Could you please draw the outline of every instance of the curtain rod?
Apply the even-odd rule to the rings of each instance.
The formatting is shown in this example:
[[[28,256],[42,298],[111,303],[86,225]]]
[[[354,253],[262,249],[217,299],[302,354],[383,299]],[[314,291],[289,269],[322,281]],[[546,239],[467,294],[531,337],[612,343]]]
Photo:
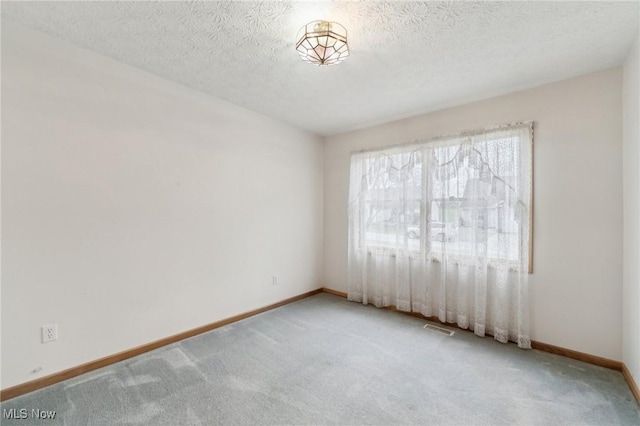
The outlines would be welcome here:
[[[457,133],[443,134],[432,138],[424,139],[425,138],[411,140],[412,141],[389,145],[384,147],[359,150],[350,152],[351,156],[362,153],[366,153],[379,151],[383,151],[388,149],[405,147],[413,145],[426,144],[436,142],[442,140],[454,138],[458,137],[473,136],[488,132],[513,129],[518,128],[528,128],[532,133],[534,121],[527,121],[525,122],[517,122],[506,124],[491,126],[480,129],[465,131]]]

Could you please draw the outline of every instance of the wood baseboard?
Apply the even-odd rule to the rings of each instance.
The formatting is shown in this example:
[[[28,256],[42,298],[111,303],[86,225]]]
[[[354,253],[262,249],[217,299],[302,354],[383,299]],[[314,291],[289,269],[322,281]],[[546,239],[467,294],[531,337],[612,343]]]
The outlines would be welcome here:
[[[621,371],[633,394],[640,405],[640,389],[625,364],[621,362],[589,354],[536,341],[531,341],[532,348],[585,362],[591,364],[608,368],[619,371]],[[459,329],[458,325],[441,321],[436,317],[427,317],[421,314],[412,312],[398,311],[394,305],[384,308],[423,319],[439,323]],[[321,290],[326,293],[342,297],[347,299],[347,293],[329,288],[322,288]],[[460,329],[466,331],[471,331],[465,329]]]
[[[532,348],[546,352],[552,353],[592,364],[609,368],[619,371],[623,370],[622,363],[617,361],[564,348],[536,341],[531,341]],[[440,323],[444,325],[462,330],[471,332],[472,330],[462,329],[454,323],[441,322],[438,317],[428,317],[418,313],[402,311],[397,310],[396,306],[391,306],[384,308],[423,319]],[[323,287],[322,291],[327,293],[346,298],[347,293]]]
[[[559,355],[591,364],[608,368],[613,369],[618,371],[622,371],[622,362],[609,359],[557,346],[536,341],[531,341],[532,348],[535,349]]]
[[[622,365],[622,372],[630,388],[638,403],[639,405],[640,403],[640,389],[634,379],[630,372],[624,363]]]
[[[314,295],[323,292],[347,299],[347,293],[327,288],[322,288],[295,296],[273,304],[221,320],[131,349],[93,361],[44,377],[8,388],[0,391],[0,401],[4,401],[54,384],[80,375],[142,354],[156,349],[212,330]],[[532,348],[589,363],[621,371],[638,403],[640,404],[640,389],[624,363],[532,340]],[[426,317],[418,313],[410,313],[397,310],[395,306],[390,306],[388,309],[424,319],[441,323],[436,317]],[[458,328],[455,324],[443,323],[447,326]]]
[[[7,388],[0,391],[0,401],[4,401],[60,382],[80,375],[139,355],[156,349],[212,330],[285,305],[311,296],[322,292],[324,289],[316,289],[281,301],[270,305],[237,315],[165,338],[93,361],[56,373],[34,380]]]
[[[347,293],[341,291],[335,290],[328,288],[324,287],[326,288],[322,288],[321,291],[326,293],[338,296],[345,298],[347,298]]]

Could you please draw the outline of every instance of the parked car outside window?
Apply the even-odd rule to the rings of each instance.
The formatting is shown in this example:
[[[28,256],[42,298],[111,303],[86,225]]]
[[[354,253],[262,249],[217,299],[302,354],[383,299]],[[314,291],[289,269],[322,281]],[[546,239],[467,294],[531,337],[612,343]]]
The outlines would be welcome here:
[[[431,239],[438,241],[450,241],[456,238],[458,234],[456,229],[451,225],[447,223],[441,222],[430,222],[431,230]],[[420,226],[408,226],[407,231],[408,237],[414,239],[419,239],[421,234]]]

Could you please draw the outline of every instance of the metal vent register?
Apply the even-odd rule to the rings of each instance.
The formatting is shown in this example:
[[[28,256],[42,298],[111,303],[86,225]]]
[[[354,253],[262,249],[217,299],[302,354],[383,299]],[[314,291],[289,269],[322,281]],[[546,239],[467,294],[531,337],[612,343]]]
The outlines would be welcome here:
[[[422,327],[428,330],[430,330],[449,336],[453,336],[455,332],[455,331],[429,324],[426,324]]]

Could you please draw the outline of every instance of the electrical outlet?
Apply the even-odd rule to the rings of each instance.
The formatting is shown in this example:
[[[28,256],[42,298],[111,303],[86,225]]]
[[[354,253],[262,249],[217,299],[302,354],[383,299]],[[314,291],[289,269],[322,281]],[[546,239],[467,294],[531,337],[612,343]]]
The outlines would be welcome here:
[[[55,322],[54,324],[50,324],[42,326],[42,343],[45,343],[57,340],[57,325]]]
[[[278,277],[277,275],[273,275],[272,282],[273,286],[278,285]]]

